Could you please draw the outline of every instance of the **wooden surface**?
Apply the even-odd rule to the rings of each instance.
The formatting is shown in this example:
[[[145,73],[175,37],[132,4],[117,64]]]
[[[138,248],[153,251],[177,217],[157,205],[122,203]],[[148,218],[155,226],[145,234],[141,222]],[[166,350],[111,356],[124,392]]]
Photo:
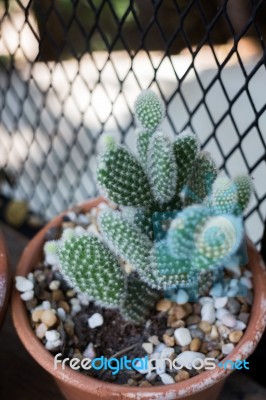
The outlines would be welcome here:
[[[5,322],[0,333],[0,400],[64,400],[53,380],[28,354],[20,342],[13,327],[9,311]],[[224,389],[219,400],[266,400],[266,389],[261,387],[248,376],[240,372],[231,375],[226,382]],[[10,263],[13,273],[20,255],[27,243],[27,239],[4,225],[0,225],[3,231],[5,236],[10,256]]]

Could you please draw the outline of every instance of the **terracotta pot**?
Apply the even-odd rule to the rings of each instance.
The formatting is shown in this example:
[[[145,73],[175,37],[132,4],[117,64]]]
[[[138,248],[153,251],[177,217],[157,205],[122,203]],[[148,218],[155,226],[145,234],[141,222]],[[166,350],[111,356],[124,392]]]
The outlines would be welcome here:
[[[7,256],[7,252],[2,233],[0,231],[0,327],[5,317],[5,316],[8,305],[8,303],[10,291],[11,275],[8,266]]]
[[[67,367],[64,371],[59,369],[55,370],[53,364],[53,356],[48,352],[37,338],[31,328],[25,307],[20,298],[19,293],[14,290],[12,300],[12,313],[15,327],[20,338],[26,348],[35,360],[53,376],[66,398],[70,400],[89,400],[103,399],[107,400],[118,399],[134,399],[145,400],[149,399],[168,400],[178,399],[195,400],[215,400],[218,396],[225,378],[231,371],[218,368],[210,371],[206,371],[188,380],[176,384],[145,388],[127,387],[101,381],[81,374]],[[249,324],[243,337],[228,358],[229,360],[245,359],[253,352],[261,336],[266,324],[266,274],[264,265],[257,251],[249,240],[248,248],[250,267],[253,272],[254,292],[254,301]],[[25,276],[34,268],[41,257],[45,233],[50,227],[59,225],[63,215],[57,217],[36,235],[26,248],[18,265],[16,274]],[[85,211],[98,204],[101,199],[95,199],[82,206]]]

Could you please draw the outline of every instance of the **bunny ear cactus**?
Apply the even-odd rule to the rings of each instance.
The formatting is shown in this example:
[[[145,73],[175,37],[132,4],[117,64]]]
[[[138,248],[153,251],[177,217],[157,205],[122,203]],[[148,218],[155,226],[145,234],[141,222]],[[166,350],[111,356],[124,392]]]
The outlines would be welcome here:
[[[163,120],[165,115],[165,108],[164,104],[161,100],[153,91],[149,90],[144,90],[137,98],[135,104],[135,112],[137,125],[141,126],[141,127],[150,132],[154,132]]]
[[[249,203],[252,196],[253,190],[253,184],[251,179],[248,175],[242,174],[243,175],[239,175],[234,178],[234,184],[236,185],[237,191],[238,206],[236,210],[237,215],[241,214],[245,210]]]
[[[107,247],[97,238],[92,236],[84,236],[78,237],[74,236],[69,240],[62,243],[58,251],[62,275],[79,291],[88,294],[91,299],[104,306],[113,307],[117,307],[123,304],[125,297],[126,280],[122,270],[117,260]]]

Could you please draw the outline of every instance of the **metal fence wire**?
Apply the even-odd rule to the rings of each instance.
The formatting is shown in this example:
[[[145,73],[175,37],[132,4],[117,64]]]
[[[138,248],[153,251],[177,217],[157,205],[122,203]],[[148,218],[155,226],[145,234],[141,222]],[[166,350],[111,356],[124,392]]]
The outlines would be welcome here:
[[[32,209],[49,218],[73,203],[81,201],[97,193],[94,177],[96,157],[101,145],[101,133],[107,132],[134,149],[135,143],[132,111],[135,98],[141,90],[151,86],[167,103],[167,114],[163,129],[172,135],[190,128],[197,134],[203,147],[212,153],[219,167],[231,175],[241,171],[250,173],[254,180],[255,195],[246,214],[247,228],[253,240],[258,243],[261,237],[266,210],[266,173],[265,154],[266,132],[266,73],[265,68],[266,18],[266,1],[246,0],[175,0],[137,0],[133,1],[121,0],[37,0],[0,0],[0,164],[15,173],[16,185],[12,190],[6,186],[1,189],[9,195],[29,200]]]

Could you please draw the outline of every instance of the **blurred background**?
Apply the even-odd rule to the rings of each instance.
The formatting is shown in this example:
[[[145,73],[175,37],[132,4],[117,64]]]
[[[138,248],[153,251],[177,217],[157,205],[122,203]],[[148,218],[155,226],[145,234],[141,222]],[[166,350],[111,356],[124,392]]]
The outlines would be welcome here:
[[[203,147],[212,153],[217,165],[232,176],[241,171],[250,173],[254,181],[255,195],[246,213],[247,231],[255,243],[260,243],[266,211],[266,165],[265,161],[266,127],[266,82],[265,59],[266,29],[266,2],[257,0],[163,0],[93,0],[0,0],[0,153],[2,214],[18,225],[12,216],[25,213],[25,201],[32,212],[30,222],[33,226],[53,216],[75,202],[79,202],[97,194],[94,176],[97,155],[101,148],[101,134],[106,131],[135,151],[134,121],[132,115],[134,100],[141,90],[151,86],[167,103],[167,117],[162,129],[174,135],[188,128],[197,134]],[[22,200],[18,209],[6,210],[6,199]]]

